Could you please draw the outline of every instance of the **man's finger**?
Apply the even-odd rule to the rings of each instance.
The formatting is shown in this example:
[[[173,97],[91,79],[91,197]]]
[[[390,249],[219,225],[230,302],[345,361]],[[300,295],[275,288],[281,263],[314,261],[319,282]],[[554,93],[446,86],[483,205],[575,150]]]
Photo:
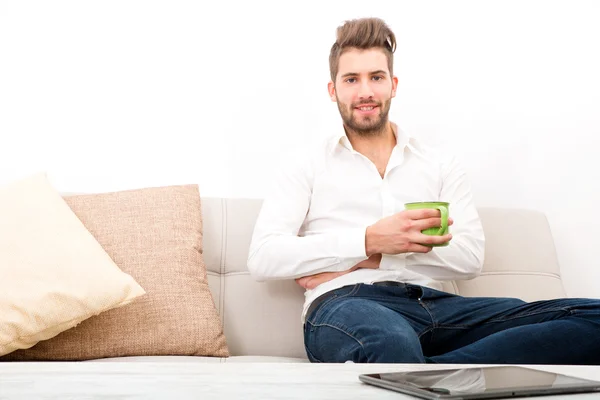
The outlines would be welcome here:
[[[307,283],[307,288],[309,289],[313,289],[323,283],[327,282],[331,280],[347,273],[349,272],[332,272],[330,273],[324,273],[318,274],[312,277]]]
[[[296,283],[300,285],[302,287],[306,289],[308,288],[308,285],[310,281],[312,278],[312,276],[306,276],[304,277],[295,279]]]
[[[342,275],[345,275],[353,270],[346,270],[348,271],[334,272],[325,272],[307,276],[301,278],[297,278],[296,281],[299,285],[307,289],[313,289],[319,285],[323,283],[327,282]]]
[[[425,229],[432,228],[436,228],[441,227],[441,218],[426,218],[428,219],[424,219],[413,221],[413,225],[415,230],[421,231]]]
[[[440,217],[441,215],[440,211],[436,209],[416,209],[414,210],[405,210],[404,212],[405,214],[409,219],[418,220],[437,217]]]
[[[420,244],[416,243],[410,243],[407,249],[408,252],[421,253],[427,253],[431,251],[432,251],[432,247],[424,246]]]
[[[427,244],[443,244],[450,241],[452,238],[452,234],[442,235],[441,236],[435,235],[427,235],[419,233],[414,233],[411,238],[410,241],[414,243]]]

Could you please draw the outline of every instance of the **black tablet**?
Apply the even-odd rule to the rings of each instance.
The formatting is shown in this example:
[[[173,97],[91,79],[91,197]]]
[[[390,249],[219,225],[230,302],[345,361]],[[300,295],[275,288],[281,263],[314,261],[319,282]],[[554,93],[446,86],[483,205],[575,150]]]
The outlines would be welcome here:
[[[361,382],[425,399],[501,399],[505,398],[593,392],[600,392],[600,382],[583,379],[561,374],[553,373],[527,367],[505,366],[493,366],[489,367],[469,367],[453,369],[364,374],[358,375]]]

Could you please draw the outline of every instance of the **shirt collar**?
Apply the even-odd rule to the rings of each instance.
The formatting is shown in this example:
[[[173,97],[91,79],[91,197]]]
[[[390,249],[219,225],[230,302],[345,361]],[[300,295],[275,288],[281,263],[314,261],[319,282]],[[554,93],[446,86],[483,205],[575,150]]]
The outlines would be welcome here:
[[[406,132],[402,130],[398,127],[396,123],[390,122],[393,132],[396,137],[396,148],[402,150],[407,147],[414,152],[419,152],[418,148],[418,144],[415,138]],[[333,144],[331,147],[331,153],[335,152],[338,147],[341,146],[351,151],[355,151],[354,150],[346,134],[344,127],[342,126],[338,133],[332,138]]]

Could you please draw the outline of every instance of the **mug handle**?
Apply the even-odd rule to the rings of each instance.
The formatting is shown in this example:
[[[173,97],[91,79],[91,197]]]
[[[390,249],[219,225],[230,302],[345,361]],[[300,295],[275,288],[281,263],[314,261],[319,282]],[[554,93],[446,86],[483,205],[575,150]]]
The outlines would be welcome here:
[[[441,213],[442,226],[440,228],[437,235],[441,235],[447,230],[448,226],[448,208],[445,206],[441,205],[436,207]]]

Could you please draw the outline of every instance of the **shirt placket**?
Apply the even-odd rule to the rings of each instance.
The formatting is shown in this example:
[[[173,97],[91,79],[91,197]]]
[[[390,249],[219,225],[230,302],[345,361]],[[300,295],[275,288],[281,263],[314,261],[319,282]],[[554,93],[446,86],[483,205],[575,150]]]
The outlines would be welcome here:
[[[393,150],[389,160],[388,165],[381,184],[381,191],[382,217],[386,217],[400,211],[396,209],[396,201],[392,192],[390,176],[391,171],[401,165],[403,161],[403,156],[397,147],[393,149]]]
[[[395,211],[395,202],[392,194],[390,188],[389,179],[387,173],[382,180],[380,193],[381,197],[382,211],[382,215],[381,213],[382,218],[392,215]]]

